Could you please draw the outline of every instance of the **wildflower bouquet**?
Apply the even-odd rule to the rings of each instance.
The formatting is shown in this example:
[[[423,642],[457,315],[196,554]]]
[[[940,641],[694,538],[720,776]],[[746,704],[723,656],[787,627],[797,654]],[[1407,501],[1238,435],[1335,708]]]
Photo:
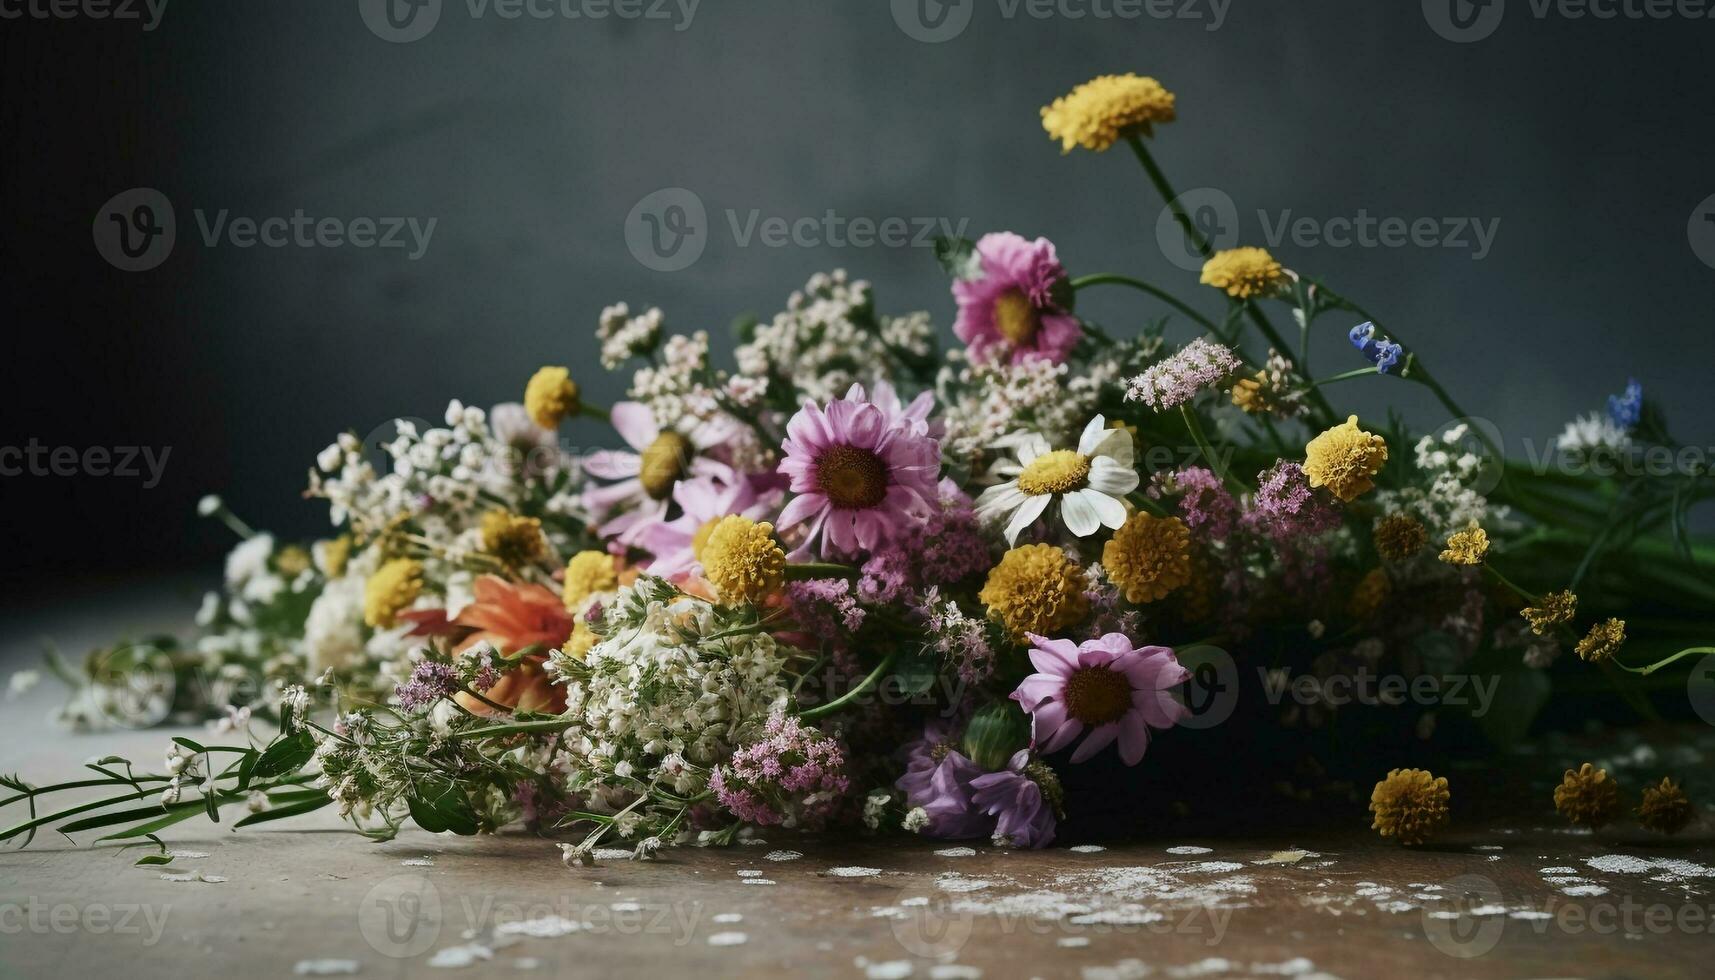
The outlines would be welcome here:
[[[674,842],[726,843],[759,827],[890,829],[1040,848],[1086,800],[1075,774],[1104,760],[1133,773],[1209,754],[1192,670],[1326,678],[1368,669],[1416,680],[1484,669],[1507,685],[1491,735],[1517,737],[1550,696],[1546,669],[1569,646],[1643,711],[1650,705],[1629,678],[1698,652],[1715,586],[1705,570],[1715,548],[1686,531],[1686,511],[1714,489],[1707,467],[1652,477],[1613,466],[1547,473],[1508,460],[1401,339],[1353,301],[1253,247],[1214,252],[1182,210],[1144,141],[1175,116],[1174,97],[1152,78],[1100,77],[1042,110],[1043,126],[1069,150],[1128,146],[1206,261],[1200,279],[1225,305],[1216,317],[1140,278],[1068,273],[1049,240],[1002,233],[942,244],[959,345],[942,355],[929,315],[881,313],[868,282],[817,274],[772,320],[742,323],[733,365],[717,364],[706,333],[670,334],[661,311],[608,307],[595,330],[603,367],[631,373],[628,400],[604,409],[587,403],[567,367],[542,367],[522,388],[522,401],[485,411],[453,401],[437,428],[401,422],[374,457],[355,433],[318,456],[309,491],[329,503],[337,537],[283,548],[208,501],[244,538],[200,621],[208,631],[180,660],[241,681],[203,706],[229,711],[227,728],[252,733],[251,708],[277,719],[277,734],[226,747],[175,738],[162,771],[143,774],[119,758],[93,764],[98,778],[44,788],[8,781],[31,815],[0,836],[113,828],[125,839],[236,805],[242,826],[332,807],[367,835],[388,838],[406,823],[467,835],[522,823],[580,834],[561,846],[574,865],[619,840],[643,858]],[[1674,441],[1635,383],[1560,439],[1566,459],[1611,463]],[[1332,386],[1364,379],[1426,386],[1455,421],[1428,435],[1335,409]],[[1376,789],[1377,828],[1418,841],[1446,818],[1447,780],[1399,769]],[[1173,313],[1122,336],[1078,313],[1085,292],[1126,287]],[[1329,320],[1350,338],[1352,367],[1313,380],[1307,340]],[[1275,725],[1331,728],[1341,705],[1331,700],[1265,708]],[[574,455],[558,433],[591,422],[609,426],[626,448]],[[43,815],[45,794],[94,785],[118,795]],[[1426,739],[1438,714],[1432,706],[1395,704],[1403,729]],[[1274,325],[1281,314],[1296,328],[1296,346]]]

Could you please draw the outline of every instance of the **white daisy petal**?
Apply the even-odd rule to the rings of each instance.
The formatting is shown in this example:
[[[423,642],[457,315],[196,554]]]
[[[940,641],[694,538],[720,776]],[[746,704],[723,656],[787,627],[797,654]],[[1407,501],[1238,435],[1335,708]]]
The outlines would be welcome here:
[[[1067,528],[1077,537],[1087,537],[1094,533],[1101,525],[1101,519],[1095,507],[1085,497],[1081,491],[1064,496],[1062,503],[1062,515]]]
[[[1051,448],[1047,440],[1039,434],[1032,433],[1024,435],[1019,441],[1018,458],[1022,466],[1027,466],[1037,458],[1049,452]]]
[[[1025,495],[1018,490],[1017,482],[1013,481],[986,488],[974,503],[975,510],[982,515],[1010,512],[1021,504]]]
[[[1111,529],[1119,529],[1125,522],[1128,515],[1124,504],[1120,500],[1094,490],[1086,488],[1077,492],[1075,495],[1090,504],[1097,514],[1102,524]]]
[[[1127,468],[1135,466],[1134,446],[1130,432],[1123,428],[1109,429],[1092,455],[1110,457]]]
[[[1018,535],[1038,519],[1051,501],[1051,495],[1044,495],[1027,496],[1006,527],[1005,534],[1009,546],[1015,546]]]
[[[1106,429],[1106,421],[1104,416],[1098,414],[1091,419],[1081,434],[1078,445],[1079,454],[1090,456],[1095,454],[1098,446],[1103,440]]]
[[[1088,487],[1110,496],[1122,497],[1132,492],[1139,486],[1140,478],[1133,468],[1122,465],[1110,457],[1100,456],[1091,461],[1091,469],[1086,481]]]

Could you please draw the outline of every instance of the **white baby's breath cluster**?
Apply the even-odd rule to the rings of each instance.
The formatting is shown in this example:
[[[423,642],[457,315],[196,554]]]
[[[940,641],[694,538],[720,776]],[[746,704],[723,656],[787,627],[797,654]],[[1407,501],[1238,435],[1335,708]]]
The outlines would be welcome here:
[[[632,316],[628,304],[621,302],[608,307],[602,311],[598,322],[597,335],[601,345],[601,363],[607,370],[615,370],[632,358],[644,356],[652,352],[661,335],[664,315],[659,308],[651,308],[640,315]]]
[[[548,672],[565,682],[568,721],[565,744],[579,776],[573,789],[586,794],[595,812],[619,813],[657,784],[683,798],[705,791],[711,770],[757,732],[789,699],[782,672],[786,651],[766,632],[735,630],[729,616],[703,600],[686,596],[659,579],[645,577],[618,592],[599,625],[605,637],[580,660],[561,652],[550,657]],[[648,805],[629,810],[638,818],[615,822],[621,836],[653,822]]]
[[[1556,448],[1565,453],[1584,458],[1605,454],[1620,454],[1630,447],[1632,440],[1629,432],[1620,426],[1606,413],[1592,412],[1570,420],[1556,442]]]
[[[1404,512],[1423,522],[1432,542],[1444,542],[1449,535],[1475,524],[1492,530],[1501,528],[1507,517],[1506,508],[1493,507],[1477,486],[1484,474],[1486,464],[1484,458],[1465,447],[1470,431],[1468,425],[1460,423],[1438,436],[1425,434],[1415,445],[1415,461],[1420,479],[1412,485],[1378,492],[1377,503],[1382,513]],[[1427,568],[1441,564],[1425,562]]]
[[[932,356],[934,329],[925,312],[895,318],[876,314],[869,282],[849,280],[844,270],[813,275],[803,290],[792,294],[785,309],[769,322],[757,325],[752,340],[738,347],[735,354],[740,376],[768,380],[799,398],[824,402],[842,396],[853,383],[871,384],[877,380],[892,380],[904,359]]]
[[[943,443],[951,456],[968,459],[1004,446],[1008,437],[1024,432],[1039,433],[1056,445],[1072,440],[1094,412],[1101,390],[1116,378],[1118,369],[1111,361],[1099,361],[1075,377],[1068,366],[1037,359],[1013,364],[998,361],[942,370],[940,385],[946,410],[947,436]]]

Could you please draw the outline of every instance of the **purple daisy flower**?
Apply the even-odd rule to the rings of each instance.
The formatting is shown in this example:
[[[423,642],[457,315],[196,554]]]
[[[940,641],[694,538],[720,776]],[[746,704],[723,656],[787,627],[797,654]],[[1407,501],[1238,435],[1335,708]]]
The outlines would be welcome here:
[[[1141,761],[1149,742],[1149,728],[1171,728],[1190,713],[1167,692],[1191,676],[1169,648],[1157,646],[1136,647],[1125,634],[1111,633],[1079,645],[1065,639],[1055,640],[1026,633],[1033,645],[1029,655],[1038,672],[1025,678],[1011,696],[1033,717],[1032,744],[1039,752],[1050,753],[1064,748],[1088,729],[1089,735],[1070,758],[1073,763],[1083,762],[1117,740],[1122,761],[1131,766]]]
[[[1066,280],[1066,271],[1057,258],[1055,246],[1046,239],[1027,240],[1010,232],[985,234],[975,245],[982,275],[976,279],[954,281],[953,289],[959,308],[954,331],[967,344],[972,362],[984,362],[1007,350],[1012,363],[1039,359],[1063,364],[1083,335],[1078,320],[1060,307],[1053,294]]]
[[[809,401],[789,422],[779,471],[788,477],[794,497],[782,511],[777,525],[782,531],[806,524],[803,541],[792,556],[803,557],[820,537],[823,556],[849,556],[890,543],[929,513],[938,500],[937,483],[940,461],[938,442],[914,426],[889,425],[889,413],[864,398],[862,389],[856,386],[846,398],[830,402],[824,409]]]
[[[991,838],[998,844],[1021,848],[1038,849],[1046,846],[1054,840],[1057,824],[1054,803],[1044,789],[1044,782],[1052,782],[1057,788],[1057,781],[1045,765],[1031,762],[1029,750],[1020,750],[1011,759],[1006,770],[977,777],[971,782],[974,804],[988,815],[998,819]]]

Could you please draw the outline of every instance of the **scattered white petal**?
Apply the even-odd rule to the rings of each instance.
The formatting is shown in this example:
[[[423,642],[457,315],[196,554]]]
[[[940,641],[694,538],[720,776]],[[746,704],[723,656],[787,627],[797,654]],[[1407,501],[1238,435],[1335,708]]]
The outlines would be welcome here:
[[[707,940],[709,946],[732,946],[744,944],[749,939],[746,933],[733,931],[735,932],[722,932],[711,934]]]
[[[865,969],[865,976],[871,980],[903,980],[913,974],[913,963],[908,960],[899,960],[871,963],[861,958],[857,965]]]
[[[411,867],[431,867],[435,866],[434,860],[427,856],[422,857],[405,859],[400,862],[402,866]]]
[[[762,878],[742,878],[739,883],[746,885],[758,885],[771,886],[776,884],[775,880]]]
[[[1187,855],[1206,854],[1212,852],[1212,848],[1192,845],[1183,845],[1166,848],[1166,853],[1181,855]]]
[[[525,936],[537,938],[554,938],[570,934],[585,928],[585,923],[555,915],[548,915],[537,918],[504,922],[495,926],[496,936]]]
[[[303,960],[296,963],[293,971],[296,976],[322,976],[348,974],[355,974],[359,972],[359,964],[356,960],[334,959],[319,959],[315,960]]]
[[[616,861],[633,859],[634,851],[621,848],[596,848],[591,852],[597,861]]]
[[[882,873],[881,869],[858,866],[841,866],[828,869],[827,874],[834,877],[846,877],[850,878],[878,876]]]
[[[493,959],[493,950],[480,944],[472,943],[466,945],[443,948],[435,953],[428,962],[428,967],[458,969],[470,966],[479,961],[485,961]]]
[[[1090,939],[1085,936],[1066,936],[1057,940],[1057,945],[1066,948],[1074,948],[1087,947],[1090,943]]]
[[[952,858],[957,857],[968,857],[975,856],[977,852],[973,848],[966,846],[957,846],[948,848],[941,849],[934,852],[937,856]]]
[[[720,913],[712,916],[712,921],[718,924],[735,924],[743,921],[744,917],[741,913]]]
[[[1081,845],[1072,846],[1069,850],[1076,853],[1099,853],[1105,851],[1105,846],[1085,844]]]
[[[978,980],[983,974],[981,969],[973,966],[957,964],[938,964],[931,967],[929,974],[932,980]]]
[[[765,855],[766,860],[779,862],[790,861],[801,859],[804,855],[800,852],[792,850],[774,850]]]

